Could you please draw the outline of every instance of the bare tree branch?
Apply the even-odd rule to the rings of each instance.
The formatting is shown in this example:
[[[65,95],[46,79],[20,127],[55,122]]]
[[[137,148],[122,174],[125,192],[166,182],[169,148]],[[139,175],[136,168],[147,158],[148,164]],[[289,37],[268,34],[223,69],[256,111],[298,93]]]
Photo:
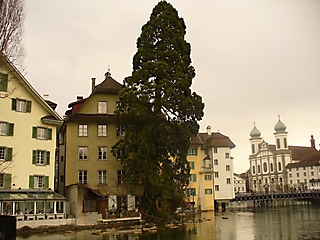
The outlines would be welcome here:
[[[22,45],[23,30],[23,24],[25,17],[24,0],[0,0],[0,49],[17,68],[23,73],[24,49]]]

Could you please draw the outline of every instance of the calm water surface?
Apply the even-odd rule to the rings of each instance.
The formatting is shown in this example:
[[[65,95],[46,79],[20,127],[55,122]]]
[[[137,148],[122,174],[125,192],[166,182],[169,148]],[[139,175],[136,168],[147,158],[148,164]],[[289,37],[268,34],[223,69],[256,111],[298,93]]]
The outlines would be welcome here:
[[[114,240],[204,240],[209,239],[216,240],[249,240],[253,239],[258,240],[283,240],[288,239],[292,240],[305,239],[320,239],[320,205],[300,205],[296,206],[276,206],[278,207],[249,208],[222,213],[217,213],[209,212],[198,214],[195,222],[189,224],[185,227],[167,230],[155,233],[145,233],[138,235],[121,235],[117,234],[101,235],[94,235],[89,231],[83,231],[76,233],[72,233],[56,235],[40,235],[27,238],[17,237],[18,240],[26,239],[31,240],[48,240],[50,239],[59,240]]]

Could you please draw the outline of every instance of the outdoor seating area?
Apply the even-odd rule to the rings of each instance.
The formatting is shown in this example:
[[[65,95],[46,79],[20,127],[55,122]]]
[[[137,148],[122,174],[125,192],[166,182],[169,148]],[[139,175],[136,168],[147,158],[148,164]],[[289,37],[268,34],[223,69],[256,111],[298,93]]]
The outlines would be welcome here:
[[[62,196],[52,191],[48,190],[31,190],[12,190],[8,191],[0,190],[0,215],[4,215],[15,216],[18,221],[30,221],[50,219],[64,219],[66,216],[66,199]]]

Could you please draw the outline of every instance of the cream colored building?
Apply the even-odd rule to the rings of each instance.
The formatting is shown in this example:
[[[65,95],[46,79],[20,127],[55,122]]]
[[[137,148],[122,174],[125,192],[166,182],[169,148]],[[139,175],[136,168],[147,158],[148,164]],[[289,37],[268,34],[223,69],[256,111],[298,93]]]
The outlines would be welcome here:
[[[246,192],[246,183],[245,179],[241,178],[239,175],[235,174],[234,175],[234,193],[237,194],[242,194]]]
[[[57,129],[62,125],[62,119],[49,105],[50,101],[46,102],[24,77],[10,62],[2,53],[0,56],[0,152],[0,188],[13,189],[54,189],[54,179],[56,140]]]

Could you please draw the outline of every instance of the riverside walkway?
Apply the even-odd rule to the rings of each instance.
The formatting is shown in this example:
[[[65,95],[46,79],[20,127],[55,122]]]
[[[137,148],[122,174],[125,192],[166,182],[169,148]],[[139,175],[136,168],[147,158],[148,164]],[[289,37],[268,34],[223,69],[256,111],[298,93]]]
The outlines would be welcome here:
[[[302,192],[282,193],[263,194],[261,193],[253,193],[237,194],[235,198],[231,200],[232,202],[251,201],[269,201],[285,199],[307,200],[320,200],[320,191],[315,191],[311,192]]]

